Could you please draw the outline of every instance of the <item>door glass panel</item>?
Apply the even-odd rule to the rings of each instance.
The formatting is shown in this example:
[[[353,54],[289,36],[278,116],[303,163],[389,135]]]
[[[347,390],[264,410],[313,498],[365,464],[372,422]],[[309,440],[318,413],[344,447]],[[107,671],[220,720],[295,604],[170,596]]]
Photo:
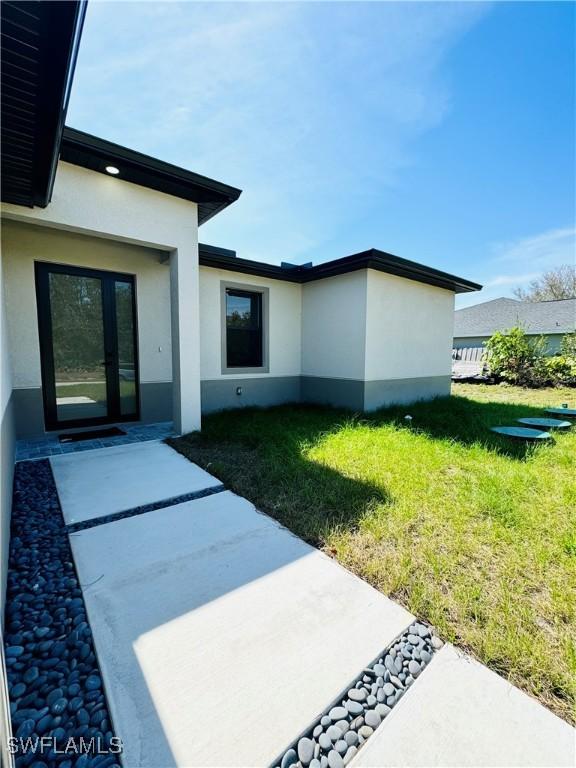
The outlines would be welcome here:
[[[102,281],[97,278],[50,272],[49,281],[53,353],[54,359],[57,415],[58,421],[106,417],[108,413],[102,296]]]
[[[129,282],[116,281],[115,286],[118,356],[118,368],[120,399],[120,415],[125,416],[137,415],[136,372],[135,336],[133,309],[133,285]]]

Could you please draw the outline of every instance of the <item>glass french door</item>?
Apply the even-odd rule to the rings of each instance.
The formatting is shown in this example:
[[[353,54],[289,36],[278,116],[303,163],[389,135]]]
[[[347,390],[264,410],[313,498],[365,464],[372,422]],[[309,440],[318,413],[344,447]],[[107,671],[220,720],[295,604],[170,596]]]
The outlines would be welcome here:
[[[134,278],[129,275],[37,262],[35,266],[45,423],[48,430],[134,420],[139,419],[139,401],[135,291]]]

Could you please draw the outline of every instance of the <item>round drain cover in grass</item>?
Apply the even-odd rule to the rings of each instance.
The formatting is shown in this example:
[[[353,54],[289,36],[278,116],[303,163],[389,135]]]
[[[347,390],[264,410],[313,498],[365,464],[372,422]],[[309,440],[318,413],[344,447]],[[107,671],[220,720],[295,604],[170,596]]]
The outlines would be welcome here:
[[[535,429],[525,427],[505,426],[491,427],[491,431],[510,437],[528,440],[546,440],[551,438],[551,435],[547,432]]]
[[[558,419],[546,418],[520,418],[516,420],[521,424],[550,429],[566,429],[571,427],[572,423],[568,421],[563,421]]]
[[[576,409],[563,408],[559,407],[555,407],[553,408],[549,408],[545,409],[545,412],[557,415],[561,415],[567,417],[576,417]]]

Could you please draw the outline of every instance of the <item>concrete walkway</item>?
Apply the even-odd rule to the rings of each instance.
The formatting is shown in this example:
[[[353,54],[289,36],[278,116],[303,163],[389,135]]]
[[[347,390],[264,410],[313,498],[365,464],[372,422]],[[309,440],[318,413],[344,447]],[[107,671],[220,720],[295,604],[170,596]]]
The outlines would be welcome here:
[[[411,614],[258,511],[248,501],[225,491],[73,533],[69,536],[84,595],[115,729],[124,742],[123,764],[127,768],[175,766],[267,766],[278,756],[377,654],[414,621]],[[406,765],[572,765],[574,730],[481,665],[461,660],[449,646],[440,652],[349,766]],[[201,491],[219,482],[165,445],[155,444],[155,450],[142,451],[140,445],[126,446],[122,453],[103,450],[50,459],[66,521],[72,523],[159,501],[157,497],[173,498],[190,489]]]
[[[219,481],[159,440],[52,457],[51,463],[66,524],[78,523],[195,492],[220,485]]]
[[[497,766],[501,768],[532,766],[574,766],[576,762],[576,745],[574,729],[495,673],[449,645],[445,645],[433,659],[410,692],[390,714],[353,761],[354,768],[378,768],[382,766],[395,766],[405,768],[424,768],[428,766],[449,766],[455,768],[482,766]]]

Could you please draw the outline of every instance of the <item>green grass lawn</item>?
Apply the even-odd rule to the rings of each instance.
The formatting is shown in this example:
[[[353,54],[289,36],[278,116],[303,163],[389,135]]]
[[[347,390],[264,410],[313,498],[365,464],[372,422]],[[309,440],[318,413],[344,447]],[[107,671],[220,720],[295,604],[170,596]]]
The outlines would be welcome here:
[[[455,643],[569,720],[574,720],[576,660],[576,425],[570,433],[556,434],[552,444],[533,446],[510,442],[488,431],[490,425],[511,424],[520,416],[542,415],[542,407],[566,402],[576,408],[576,390],[528,390],[481,385],[455,385],[452,398],[388,409],[358,418],[345,411],[302,406],[242,410],[211,415],[204,420],[203,431],[172,441],[175,447],[306,540],[323,549],[367,581],[437,627],[442,637]],[[411,429],[402,419],[407,412],[413,416]]]

